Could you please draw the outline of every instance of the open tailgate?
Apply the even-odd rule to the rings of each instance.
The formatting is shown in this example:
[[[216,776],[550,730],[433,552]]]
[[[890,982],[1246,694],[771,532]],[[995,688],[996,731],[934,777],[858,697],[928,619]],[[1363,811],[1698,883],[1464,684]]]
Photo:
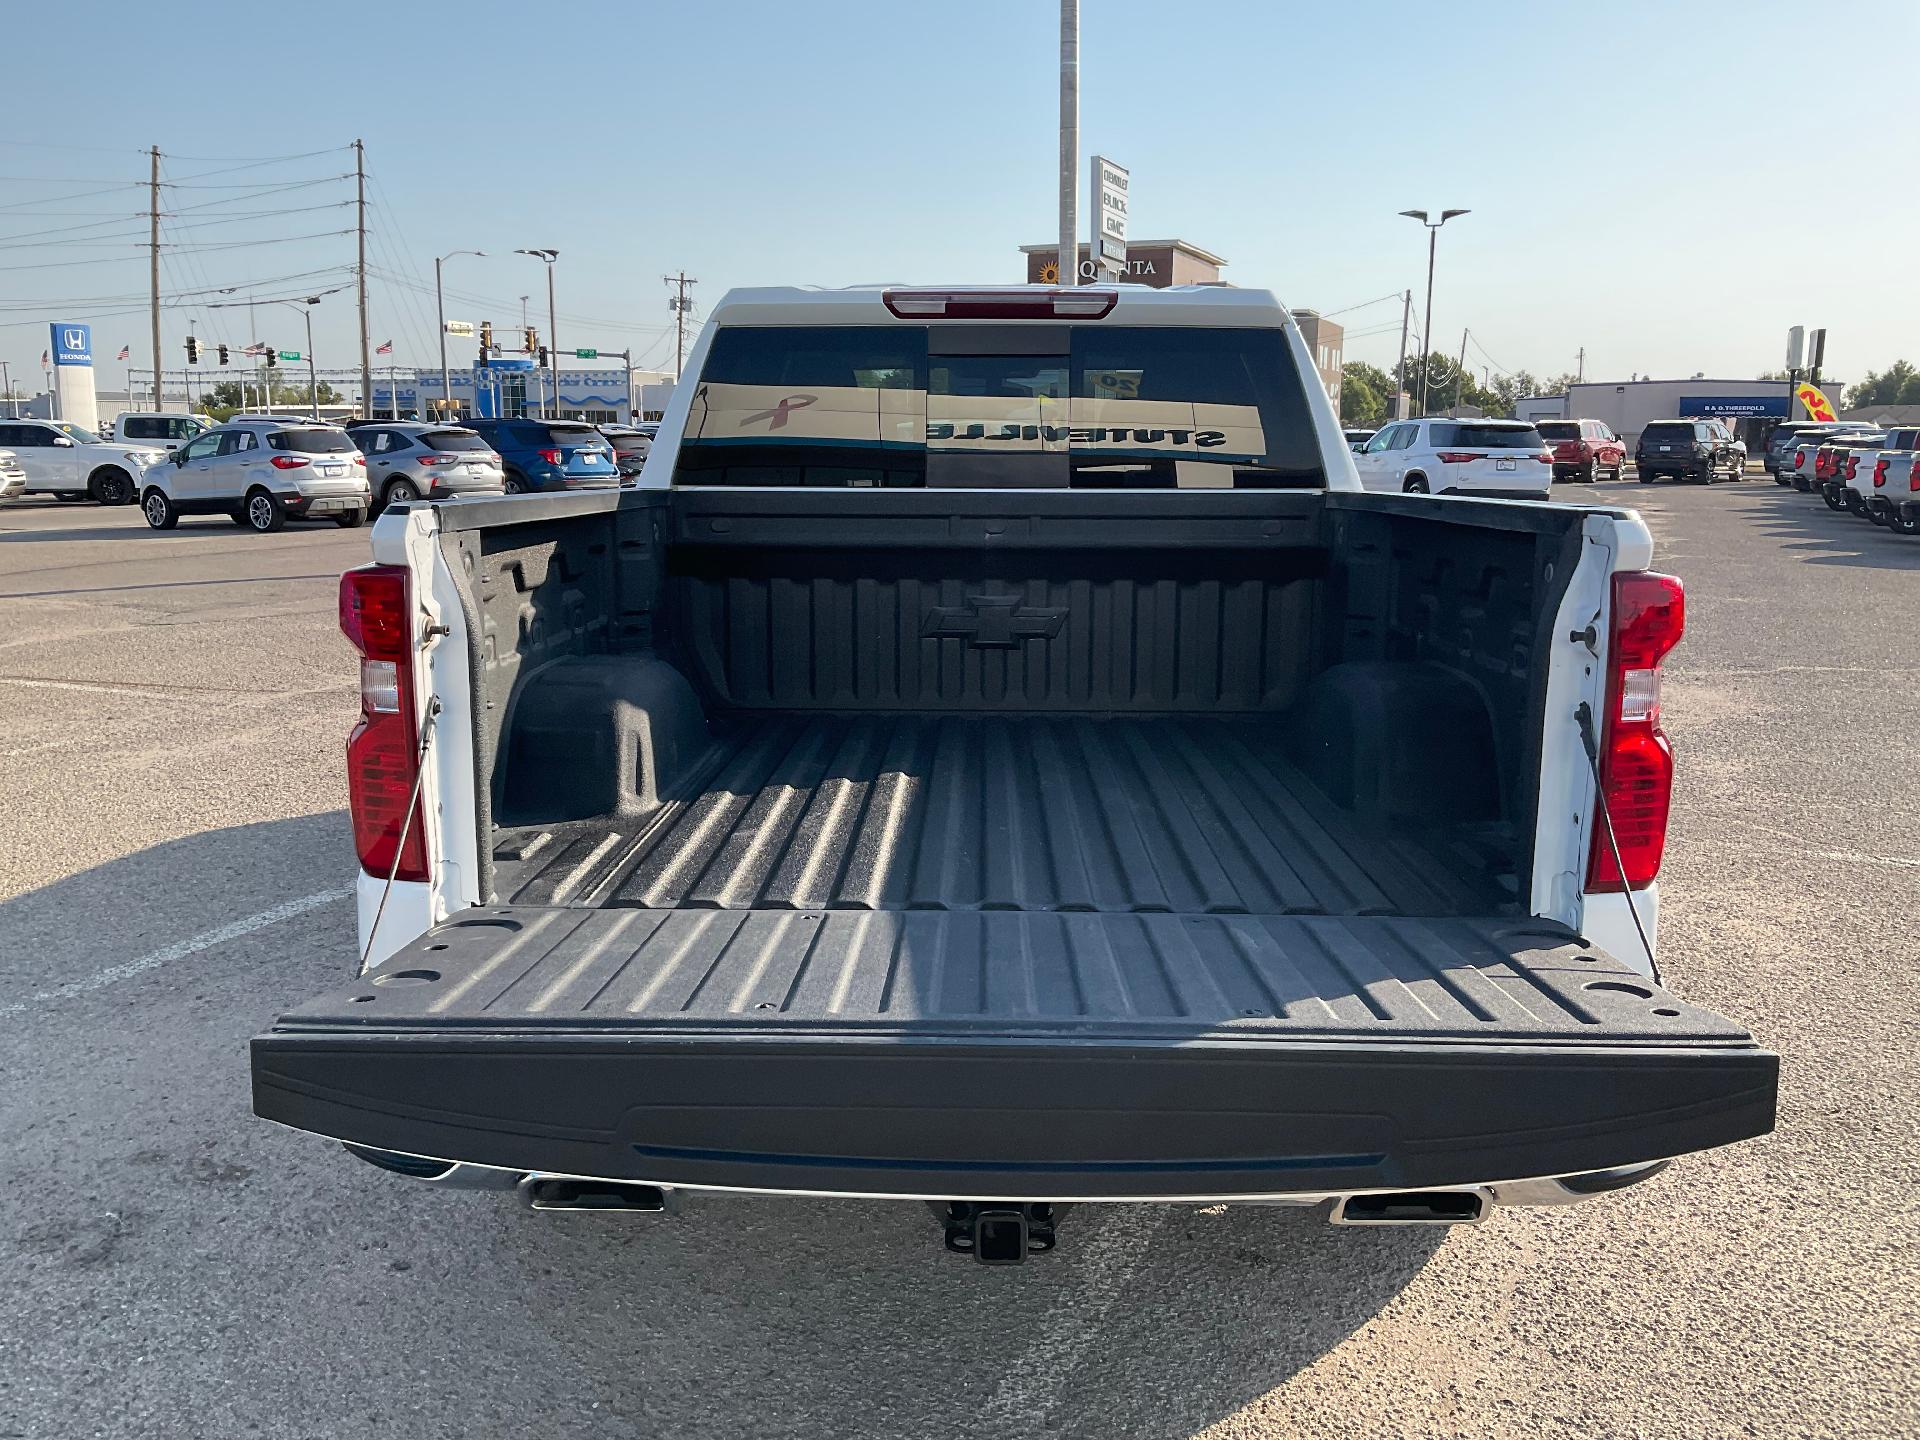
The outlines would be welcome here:
[[[1207,914],[560,909],[509,907],[468,911],[414,941],[379,969],[290,1012],[251,1043],[256,1114],[363,1146],[500,1167],[675,1185],[940,1197],[1143,1198],[1438,1187],[1601,1170],[1718,1146],[1772,1129],[1778,1061],[1738,1025],[1679,1000],[1580,938],[1539,921]]]

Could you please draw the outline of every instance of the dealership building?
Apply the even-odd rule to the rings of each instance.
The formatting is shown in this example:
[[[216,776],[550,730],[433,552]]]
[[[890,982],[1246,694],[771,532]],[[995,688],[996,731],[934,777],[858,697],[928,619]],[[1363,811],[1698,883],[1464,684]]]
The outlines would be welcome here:
[[[1591,382],[1574,384],[1565,396],[1529,397],[1515,403],[1515,418],[1534,421],[1563,418],[1602,420],[1632,449],[1642,429],[1651,421],[1680,418],[1713,418],[1723,420],[1754,451],[1774,425],[1788,417],[1793,400],[1791,383],[1784,381],[1693,379],[1681,380],[1632,380],[1624,382]]]
[[[372,414],[420,416],[457,411],[462,418],[508,418],[544,414],[596,424],[620,424],[659,419],[674,385],[670,376],[659,372],[626,371],[623,367],[559,370],[557,405],[550,394],[549,372],[525,357],[493,357],[488,363],[450,371],[451,407],[438,368],[403,369],[396,367],[374,371]]]

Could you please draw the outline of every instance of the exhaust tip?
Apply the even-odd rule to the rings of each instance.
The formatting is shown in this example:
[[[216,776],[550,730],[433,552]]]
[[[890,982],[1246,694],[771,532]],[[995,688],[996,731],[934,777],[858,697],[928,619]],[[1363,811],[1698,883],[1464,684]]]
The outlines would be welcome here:
[[[1480,1223],[1488,1211],[1488,1197],[1482,1189],[1374,1193],[1344,1196],[1336,1203],[1330,1218],[1335,1225],[1413,1225],[1446,1226]]]
[[[666,1190],[657,1186],[615,1181],[529,1175],[520,1182],[519,1190],[528,1207],[537,1211],[594,1211],[640,1213],[660,1213],[668,1208]]]

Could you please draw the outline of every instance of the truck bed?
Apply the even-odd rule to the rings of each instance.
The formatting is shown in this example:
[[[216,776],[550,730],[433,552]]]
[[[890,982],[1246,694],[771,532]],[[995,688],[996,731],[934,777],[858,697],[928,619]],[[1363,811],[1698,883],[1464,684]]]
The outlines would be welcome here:
[[[777,715],[723,726],[693,785],[660,812],[624,829],[603,821],[503,832],[494,847],[501,894],[516,905],[594,905],[641,908],[1160,912],[1180,914],[1319,914],[1492,915],[1511,904],[1510,887],[1460,830],[1430,839],[1337,809],[1284,757],[1276,725],[1258,720],[1153,718]]]

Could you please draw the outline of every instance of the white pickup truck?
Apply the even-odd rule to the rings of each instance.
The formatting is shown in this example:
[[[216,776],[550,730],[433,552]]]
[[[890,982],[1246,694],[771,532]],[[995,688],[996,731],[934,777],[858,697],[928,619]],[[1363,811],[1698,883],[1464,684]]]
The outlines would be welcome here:
[[[508,1188],[538,1209],[656,1209],[703,1189],[931,1201],[947,1249],[1004,1264],[1052,1246],[1067,1202],[1327,1203],[1337,1224],[1470,1224],[1502,1205],[1560,1205],[1643,1181],[1676,1157],[1771,1129],[1778,1062],[1741,1027],[1667,992],[1653,960],[1673,758],[1661,727],[1659,669],[1684,624],[1680,582],[1653,572],[1649,530],[1630,510],[1365,493],[1290,313],[1263,290],[1038,287],[733,291],[713,311],[635,489],[393,507],[373,531],[373,562],[342,579],[342,627],[361,654],[362,718],[348,746],[363,970],[282,1017],[252,1045],[256,1113],[342,1142],[370,1163],[450,1188]]]

